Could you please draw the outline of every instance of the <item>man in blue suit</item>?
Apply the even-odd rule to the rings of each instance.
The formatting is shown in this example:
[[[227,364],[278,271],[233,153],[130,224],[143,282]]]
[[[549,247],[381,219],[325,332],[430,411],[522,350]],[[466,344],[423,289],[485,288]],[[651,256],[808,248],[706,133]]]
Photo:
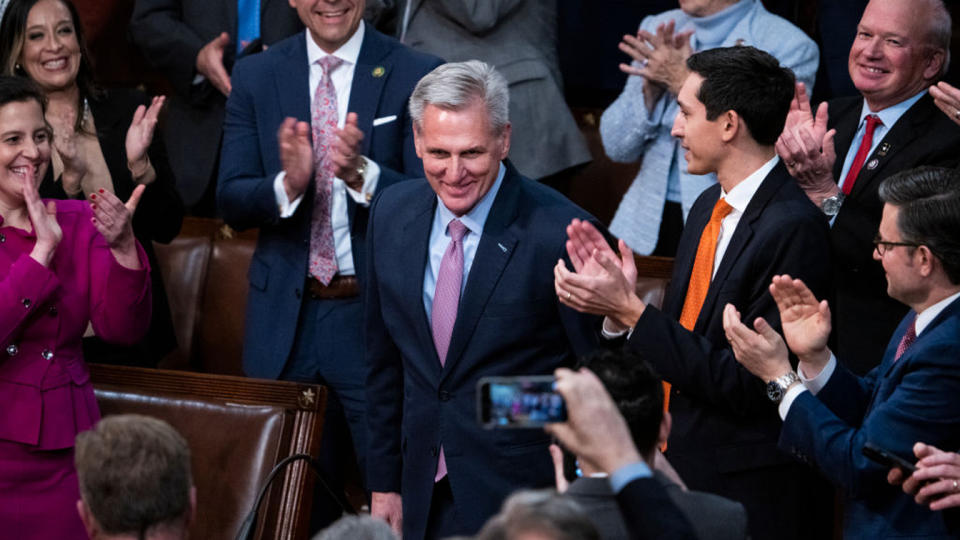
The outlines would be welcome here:
[[[819,302],[801,280],[778,275],[770,288],[779,308],[786,345],[761,317],[752,321],[756,332],[744,325],[735,309],[729,305],[724,312],[724,328],[740,363],[768,384],[768,396],[778,403],[783,426],[779,443],[781,448],[813,462],[847,493],[844,538],[884,538],[895,537],[952,538],[942,512],[931,511],[886,482],[888,467],[867,460],[861,449],[868,442],[911,461],[913,441],[921,440],[943,449],[960,447],[960,236],[960,175],[955,170],[926,167],[892,175],[881,184],[879,194],[885,204],[876,240],[874,258],[880,261],[886,274],[888,294],[911,308],[890,340],[881,364],[861,379],[839,363],[826,344],[832,326],[827,301]],[[796,373],[787,361],[787,344],[800,360]]]
[[[335,432],[342,404],[362,469],[365,448],[364,357],[358,279],[362,281],[365,233],[369,200],[387,185],[422,173],[414,148],[412,130],[405,103],[418,79],[440,63],[439,59],[415,52],[363,24],[364,0],[291,0],[307,30],[271,46],[267,51],[241,60],[234,69],[224,128],[218,195],[219,210],[228,224],[239,229],[259,227],[258,245],[251,261],[243,365],[247,376],[324,383],[330,387],[323,443],[343,445],[350,435]],[[341,455],[327,471],[334,476],[344,469]]]
[[[517,487],[550,487],[553,477],[548,451],[549,437],[540,430],[487,431],[478,423],[476,385],[482,376],[549,374],[592,348],[598,336],[592,329],[599,322],[558,304],[548,275],[564,253],[563,225],[573,218],[593,219],[555,191],[521,176],[505,161],[510,147],[509,94],[505,78],[482,61],[442,65],[420,81],[409,101],[417,153],[423,160],[426,181],[409,181],[389,187],[373,204],[370,221],[367,280],[365,284],[366,347],[369,366],[367,393],[369,427],[368,486],[373,492],[371,514],[385,519],[408,540],[475,533]]]

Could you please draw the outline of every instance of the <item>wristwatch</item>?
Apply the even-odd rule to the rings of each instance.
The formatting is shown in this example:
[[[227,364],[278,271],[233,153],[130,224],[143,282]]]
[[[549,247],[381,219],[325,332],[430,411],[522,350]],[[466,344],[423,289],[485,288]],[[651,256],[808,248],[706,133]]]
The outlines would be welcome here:
[[[821,204],[821,208],[825,215],[831,218],[836,217],[845,198],[843,191],[838,191],[835,195],[822,200]]]
[[[789,372],[774,380],[769,382],[766,387],[767,397],[776,404],[779,404],[790,387],[800,382],[799,377],[794,371],[789,371]]]

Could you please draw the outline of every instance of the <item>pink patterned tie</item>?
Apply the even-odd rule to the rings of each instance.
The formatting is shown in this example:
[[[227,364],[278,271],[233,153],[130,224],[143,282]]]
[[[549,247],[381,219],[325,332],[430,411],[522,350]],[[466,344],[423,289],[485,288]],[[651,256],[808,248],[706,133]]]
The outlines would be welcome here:
[[[897,348],[895,355],[894,362],[898,361],[901,357],[917,338],[915,326],[916,319],[914,318],[901,340]]]
[[[435,346],[441,365],[444,365],[449,347],[453,328],[457,314],[463,275],[464,260],[462,239],[468,230],[464,224],[458,220],[454,219],[447,225],[451,240],[441,260],[432,306],[431,317],[431,327]],[[443,449],[441,444],[435,478],[435,483],[448,474]]]
[[[330,76],[331,72],[341,64],[343,60],[331,55],[317,60],[324,70],[317,87],[312,104],[311,111],[315,176],[315,193],[311,227],[309,261],[309,274],[325,285],[329,283],[338,270],[331,220],[332,184],[334,176],[334,165],[329,155],[329,150],[334,140],[338,119],[336,92]]]

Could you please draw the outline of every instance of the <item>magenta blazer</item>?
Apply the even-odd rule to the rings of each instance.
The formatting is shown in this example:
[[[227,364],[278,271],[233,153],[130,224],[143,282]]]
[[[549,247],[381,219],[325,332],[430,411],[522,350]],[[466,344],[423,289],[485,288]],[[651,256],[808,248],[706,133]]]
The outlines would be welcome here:
[[[89,321],[102,340],[132,345],[143,336],[149,327],[151,310],[150,269],[142,247],[136,245],[143,269],[130,271],[117,263],[102,236],[92,225],[92,211],[86,201],[57,200],[57,220],[64,235],[48,268],[29,257],[35,242],[35,234],[5,225],[0,218],[0,382],[0,439],[31,445],[39,449],[55,449],[73,447],[75,434],[92,426],[100,418],[87,368],[82,357],[81,340]]]

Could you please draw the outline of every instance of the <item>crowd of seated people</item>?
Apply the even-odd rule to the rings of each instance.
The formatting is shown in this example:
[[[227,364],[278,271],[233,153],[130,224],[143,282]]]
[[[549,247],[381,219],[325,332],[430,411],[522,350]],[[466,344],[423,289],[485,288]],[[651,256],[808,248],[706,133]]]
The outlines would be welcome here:
[[[556,36],[563,0],[134,0],[120,29],[167,82],[161,93],[100,86],[85,34],[83,5],[67,0],[0,1],[0,355],[0,516],[0,528],[19,538],[181,538],[209,502],[194,500],[187,443],[166,425],[143,417],[100,417],[86,361],[154,367],[178,345],[154,244],[173,241],[186,214],[217,217],[232,228],[258,231],[249,280],[241,364],[247,377],[324,384],[328,391],[318,463],[321,475],[337,496],[355,485],[365,517],[344,517],[317,492],[311,527],[319,538],[816,538],[955,537],[960,531],[960,161],[960,90],[948,82],[953,18],[944,0],[870,0],[863,3],[846,59],[853,96],[816,91],[824,50],[777,3],[758,0],[680,0],[673,10],[647,14],[616,48],[625,85],[595,126],[606,158],[640,165],[611,222],[606,224],[554,189],[587,172],[588,154],[563,96]],[[478,389],[484,377],[553,374],[558,395],[538,398],[554,417],[562,396],[569,420],[534,428],[485,428],[478,420]],[[637,293],[636,253],[674,259],[662,306],[646,303]]]

